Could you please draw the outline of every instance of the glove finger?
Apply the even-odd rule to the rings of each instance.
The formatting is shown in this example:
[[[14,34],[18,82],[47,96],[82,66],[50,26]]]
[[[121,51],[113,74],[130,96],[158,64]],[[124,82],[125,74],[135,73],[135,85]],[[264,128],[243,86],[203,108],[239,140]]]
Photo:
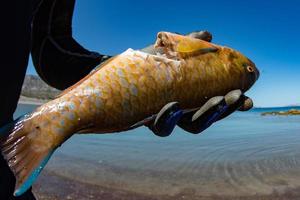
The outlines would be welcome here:
[[[225,95],[224,100],[225,98],[225,102],[228,107],[225,112],[222,113],[217,120],[219,120],[223,119],[231,114],[237,110],[244,104],[245,98],[245,97],[240,90],[233,90]]]
[[[219,105],[224,99],[224,97],[222,96],[215,96],[217,97],[213,97],[206,102],[193,116],[192,118],[192,122],[195,121],[202,115],[209,110]]]
[[[210,126],[211,124],[217,120],[222,113],[226,111],[227,107],[224,97],[220,96],[218,96],[210,99],[196,112],[192,113],[192,112],[186,114],[179,120],[178,125],[179,126],[188,132],[195,134],[199,134],[200,133]]]
[[[161,137],[165,137],[170,135],[174,129],[177,123],[182,116],[183,114],[182,110],[180,110],[178,102],[170,102],[163,107],[157,115],[153,124],[148,127],[152,130],[154,134]]]
[[[244,97],[240,90],[233,90],[225,95],[224,97],[220,96],[217,96],[210,99],[197,111],[193,115],[189,114],[183,116],[181,120],[179,121],[178,125],[185,130],[191,133],[198,134],[203,131],[211,125],[216,121],[224,118],[233,112],[237,109],[242,105],[244,101]]]
[[[245,95],[245,99],[243,103],[238,109],[240,111],[246,111],[250,110],[253,106],[253,102],[252,99],[246,96]]]

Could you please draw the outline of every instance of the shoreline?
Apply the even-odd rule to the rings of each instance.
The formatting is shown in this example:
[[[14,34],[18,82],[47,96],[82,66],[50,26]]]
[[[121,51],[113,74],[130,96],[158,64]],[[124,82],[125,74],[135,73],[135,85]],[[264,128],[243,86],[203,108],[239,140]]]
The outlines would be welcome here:
[[[162,198],[152,197],[147,195],[130,192],[124,190],[100,186],[82,182],[72,180],[72,179],[58,175],[53,172],[47,171],[49,170],[44,170],[40,176],[36,183],[33,187],[33,192],[37,198],[37,199],[42,200],[61,200],[66,199],[73,200],[97,200],[95,199],[107,200],[158,200]],[[164,200],[164,198],[161,199]]]
[[[120,189],[109,187],[100,186],[82,182],[72,180],[72,179],[64,177],[57,175],[53,172],[45,170],[41,175],[33,187],[33,191],[36,197],[40,200],[65,200],[63,199],[72,200],[95,200],[99,199],[104,200],[183,200],[187,199],[192,200],[259,200],[298,200],[300,196],[300,188],[288,188],[282,192],[274,191],[270,194],[264,195],[258,195],[260,194],[245,196],[221,196],[217,195],[205,196],[195,196],[193,192],[188,190],[188,189],[184,192],[179,193],[173,196],[161,195],[153,195],[136,193]]]

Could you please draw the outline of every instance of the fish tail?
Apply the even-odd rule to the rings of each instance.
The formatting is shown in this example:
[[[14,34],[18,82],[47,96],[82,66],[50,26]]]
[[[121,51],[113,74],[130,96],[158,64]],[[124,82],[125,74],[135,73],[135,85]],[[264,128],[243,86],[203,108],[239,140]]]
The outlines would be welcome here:
[[[0,151],[14,175],[16,179],[16,182],[14,194],[16,196],[20,196],[29,189],[34,182],[41,171],[44,167],[54,151],[55,150],[48,147],[42,148],[36,148],[36,146],[33,139],[37,136],[38,131],[36,127],[32,128],[30,125],[31,115],[25,115],[6,125],[0,129]]]

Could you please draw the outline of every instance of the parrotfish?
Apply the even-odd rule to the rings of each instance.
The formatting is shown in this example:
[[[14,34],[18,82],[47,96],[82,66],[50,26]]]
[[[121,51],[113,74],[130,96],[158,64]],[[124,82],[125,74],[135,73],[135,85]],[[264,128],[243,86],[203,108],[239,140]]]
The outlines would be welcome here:
[[[167,102],[179,102],[181,109],[187,110],[201,107],[209,98],[220,95],[224,95],[230,91],[238,89],[245,93],[257,80],[259,73],[254,63],[242,54],[235,50],[194,38],[166,32],[159,32],[155,44],[157,54],[150,54],[135,50],[129,49],[105,62],[83,79],[66,90],[55,99],[39,107],[31,113],[21,117],[4,127],[0,131],[0,147],[3,155],[16,178],[15,195],[21,195],[31,186],[55,150],[75,133],[109,133],[125,131],[142,125],[153,118]]]

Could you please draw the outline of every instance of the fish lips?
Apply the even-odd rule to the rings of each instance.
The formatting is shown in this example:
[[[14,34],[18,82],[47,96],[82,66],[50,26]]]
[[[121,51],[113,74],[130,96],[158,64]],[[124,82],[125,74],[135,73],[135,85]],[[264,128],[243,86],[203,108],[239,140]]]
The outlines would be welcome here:
[[[245,68],[245,72],[246,76],[243,83],[243,90],[244,92],[251,88],[254,84],[259,78],[260,77],[260,73],[257,67],[253,64],[254,65],[248,66]]]

